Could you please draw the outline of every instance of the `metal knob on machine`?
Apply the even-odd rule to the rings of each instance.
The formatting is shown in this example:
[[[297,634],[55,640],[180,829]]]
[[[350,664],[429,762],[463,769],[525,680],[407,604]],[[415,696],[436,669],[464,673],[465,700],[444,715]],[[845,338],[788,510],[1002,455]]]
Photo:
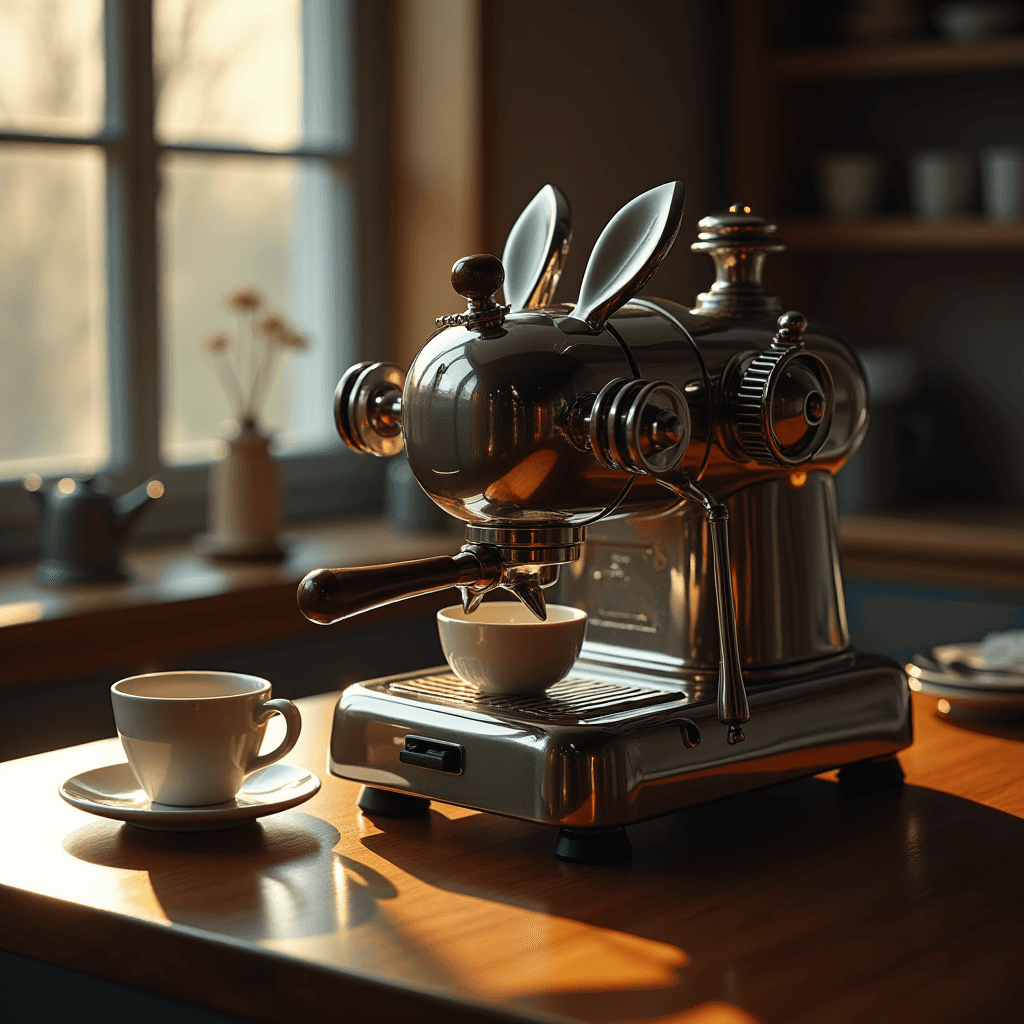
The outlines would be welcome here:
[[[348,447],[358,452],[383,457],[391,456],[400,452],[404,445],[401,429],[402,392],[406,374],[397,366],[388,362],[371,361],[355,364],[346,371],[337,385],[334,396],[334,410],[335,422],[339,435]]]
[[[831,374],[821,358],[805,349],[803,335],[807,322],[800,313],[790,312],[778,317],[778,330],[768,349],[756,356],[749,364],[741,377],[735,402],[735,437],[743,451],[754,461],[764,466],[796,466],[814,457],[826,442],[833,419],[834,392]]]
[[[585,420],[585,446],[591,449],[599,462],[611,469],[656,476],[674,470],[683,457],[690,439],[691,427],[689,408],[684,395],[670,382],[615,378],[607,383],[597,395]]]

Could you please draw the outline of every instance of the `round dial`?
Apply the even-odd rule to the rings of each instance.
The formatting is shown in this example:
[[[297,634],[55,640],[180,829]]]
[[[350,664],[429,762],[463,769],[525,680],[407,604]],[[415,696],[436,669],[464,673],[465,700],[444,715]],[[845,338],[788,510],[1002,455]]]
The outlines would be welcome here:
[[[770,347],[752,360],[741,378],[735,408],[736,438],[743,449],[754,461],[762,465],[789,466],[797,465],[814,457],[824,444],[831,426],[833,411],[833,384],[828,368],[820,358],[804,348],[803,333],[807,321],[800,313],[789,312],[778,319],[779,330]]]

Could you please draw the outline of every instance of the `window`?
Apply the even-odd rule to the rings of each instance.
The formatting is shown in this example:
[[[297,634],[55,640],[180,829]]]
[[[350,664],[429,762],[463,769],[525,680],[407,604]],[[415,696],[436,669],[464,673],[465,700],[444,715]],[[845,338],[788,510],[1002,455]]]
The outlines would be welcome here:
[[[290,514],[307,515],[367,506],[376,499],[380,469],[346,457],[334,435],[330,406],[333,383],[351,360],[379,355],[365,340],[381,338],[381,310],[370,301],[379,269],[380,117],[382,14],[372,5],[340,0],[0,0],[0,264],[0,522],[4,548],[15,551],[36,533],[32,511],[19,489],[22,475],[105,472],[120,490],[159,474],[168,493],[150,518],[151,529],[201,529],[207,470],[235,416],[202,349],[206,336],[238,330],[223,299],[236,288],[256,288],[269,311],[284,314],[312,343],[308,353],[282,359],[266,400],[263,422],[274,434]]]

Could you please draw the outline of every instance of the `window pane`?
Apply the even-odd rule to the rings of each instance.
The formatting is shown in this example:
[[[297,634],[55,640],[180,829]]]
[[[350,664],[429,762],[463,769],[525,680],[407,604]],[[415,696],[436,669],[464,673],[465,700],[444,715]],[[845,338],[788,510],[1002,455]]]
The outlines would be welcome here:
[[[276,452],[307,450],[335,442],[330,400],[342,354],[349,348],[342,334],[340,310],[350,312],[347,256],[342,247],[349,234],[348,183],[337,179],[326,162],[271,158],[218,157],[171,154],[164,157],[161,213],[164,374],[162,449],[165,461],[174,464],[215,459],[237,419],[239,402],[218,372],[230,371],[246,391],[253,374],[248,316],[231,311],[225,300],[232,291],[254,289],[263,300],[256,318],[268,313],[279,314],[310,340],[310,350],[279,352],[259,420],[277,434]],[[204,341],[217,334],[227,335],[231,346],[222,360],[205,350]]]
[[[156,0],[154,11],[154,44],[157,135],[165,142],[215,141],[264,148],[290,148],[299,144],[301,113],[300,62],[300,0]]]
[[[103,121],[104,83],[102,23],[102,0],[0,0],[0,127],[45,133],[92,134],[100,129]]]
[[[12,478],[34,470],[42,473],[97,469],[108,460],[109,450],[104,263],[104,170],[102,153],[92,147],[0,146],[0,294],[0,477]]]

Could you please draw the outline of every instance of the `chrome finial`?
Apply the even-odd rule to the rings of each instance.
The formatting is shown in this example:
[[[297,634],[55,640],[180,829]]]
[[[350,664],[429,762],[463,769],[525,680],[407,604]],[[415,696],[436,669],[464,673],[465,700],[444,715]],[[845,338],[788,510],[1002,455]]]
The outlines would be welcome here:
[[[749,205],[737,202],[731,205],[727,213],[710,215],[700,220],[698,241],[691,244],[692,251],[708,253],[715,262],[716,280],[708,291],[698,295],[695,313],[702,315],[750,315],[778,312],[782,306],[778,297],[764,288],[762,278],[764,261],[769,254],[783,251],[786,246],[774,237],[778,225],[772,218],[756,214]]]

